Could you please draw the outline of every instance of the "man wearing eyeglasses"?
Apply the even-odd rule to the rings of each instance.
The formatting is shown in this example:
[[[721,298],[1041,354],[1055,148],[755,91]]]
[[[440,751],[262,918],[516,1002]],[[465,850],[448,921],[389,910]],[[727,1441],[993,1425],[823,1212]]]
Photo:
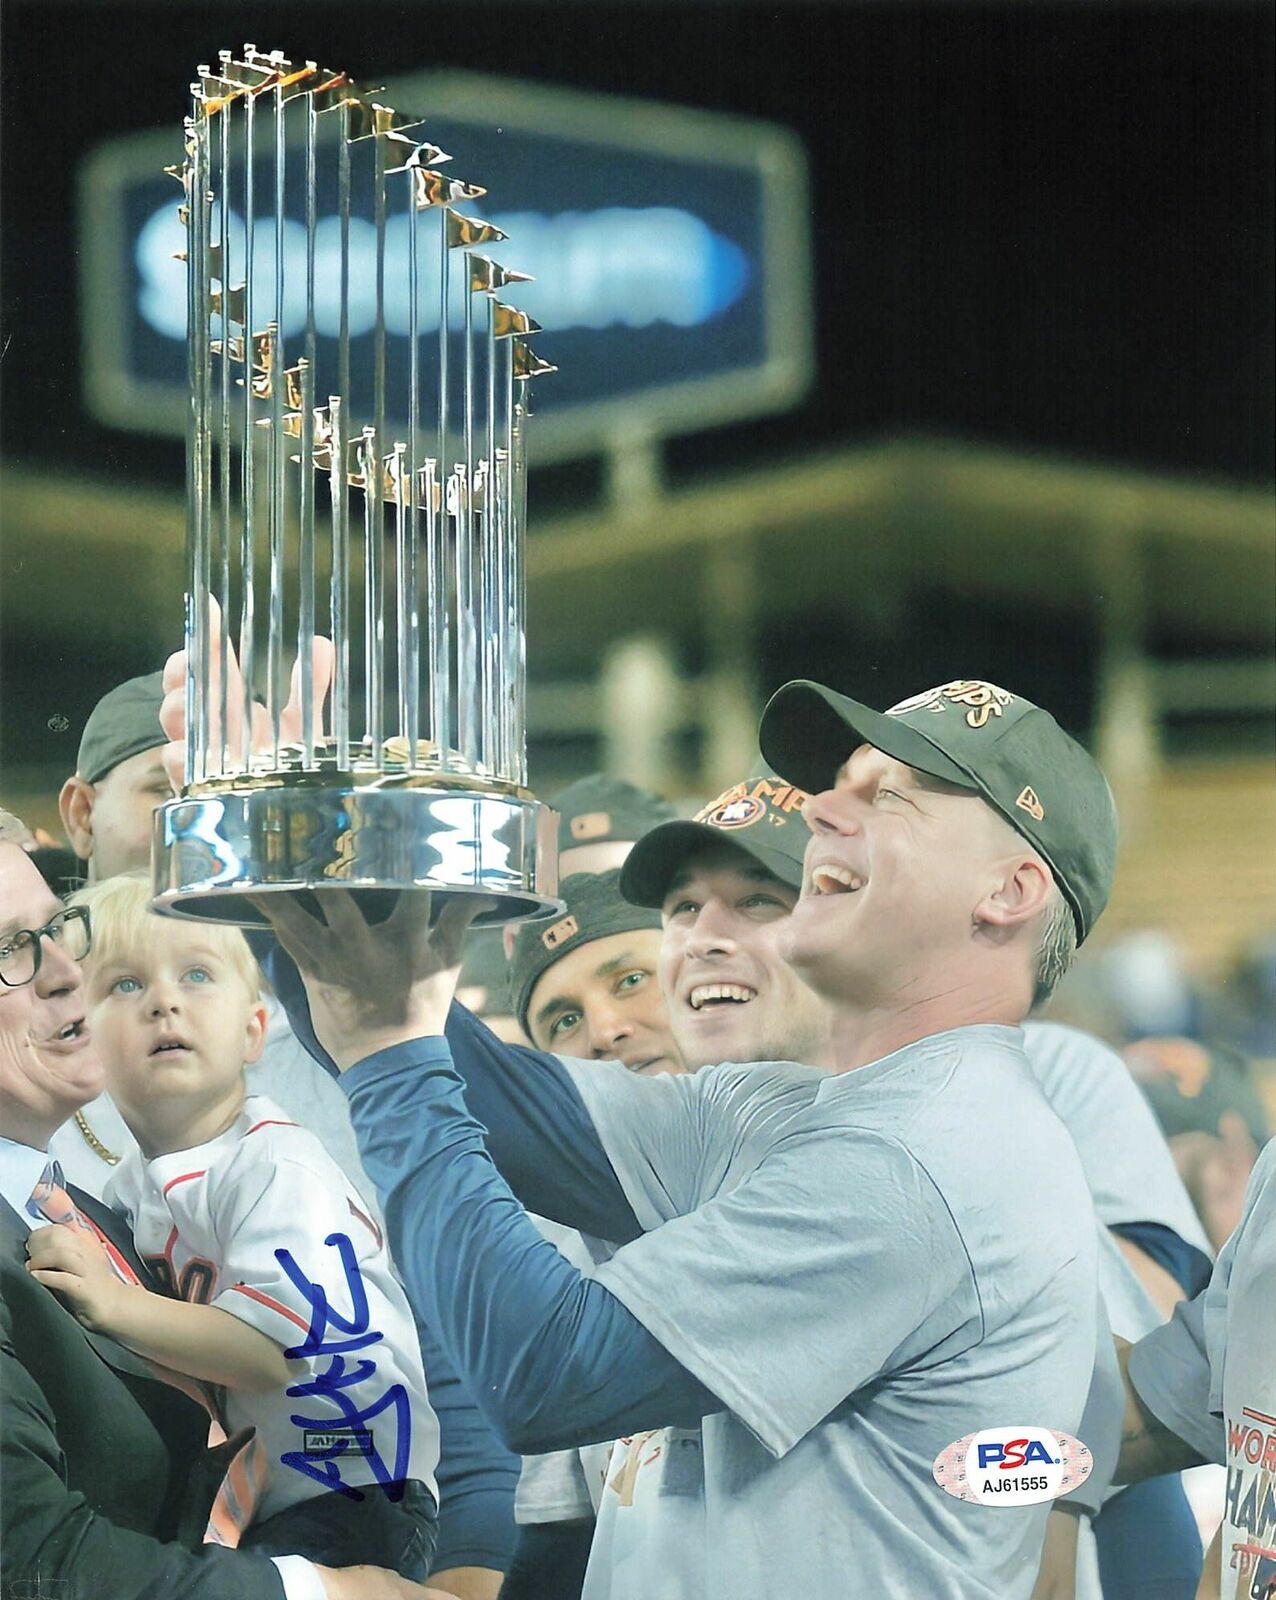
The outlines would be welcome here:
[[[79,961],[90,950],[91,926],[83,908],[62,908],[21,846],[22,825],[0,810],[0,1396],[0,1545],[4,1549],[5,1592],[49,1593],[76,1600],[448,1600],[378,1567],[327,1568],[291,1555],[276,1560],[200,1542],[227,1460],[208,1450],[209,1416],[199,1404],[114,1340],[87,1330],[26,1269],[26,1244],[33,1229],[54,1225],[74,1228],[104,1252],[121,1278],[147,1284],[127,1233],[106,1207],[71,1186],[47,1155],[51,1134],[101,1089],[103,1075],[88,1027]]]

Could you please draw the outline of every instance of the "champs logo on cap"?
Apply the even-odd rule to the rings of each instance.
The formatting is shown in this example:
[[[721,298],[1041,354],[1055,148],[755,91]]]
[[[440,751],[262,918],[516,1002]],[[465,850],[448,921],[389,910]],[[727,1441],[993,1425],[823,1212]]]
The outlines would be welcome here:
[[[806,792],[782,781],[764,779],[739,783],[725,791],[693,817],[695,822],[722,829],[737,829],[751,826],[766,818],[780,825],[788,814],[800,809],[808,797]]]
[[[1001,717],[1005,708],[1013,704],[1016,697],[992,683],[980,680],[955,680],[906,699],[887,710],[885,715],[898,716],[915,710],[928,709],[937,713],[944,713],[950,704],[966,707],[965,718],[968,726],[977,729],[983,727],[994,717]]]

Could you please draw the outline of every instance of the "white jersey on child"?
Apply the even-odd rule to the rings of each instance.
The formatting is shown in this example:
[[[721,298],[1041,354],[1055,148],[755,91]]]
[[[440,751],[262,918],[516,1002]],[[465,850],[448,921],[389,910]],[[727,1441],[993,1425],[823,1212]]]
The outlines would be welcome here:
[[[437,1496],[438,1426],[428,1398],[416,1332],[404,1291],[394,1274],[381,1230],[354,1188],[316,1138],[266,1097],[249,1096],[232,1128],[205,1144],[145,1161],[136,1150],[121,1163],[108,1186],[107,1202],[127,1215],[139,1255],[181,1298],[223,1309],[262,1332],[285,1351],[308,1344],[309,1352],[288,1358],[291,1386],[318,1385],[314,1393],[222,1391],[227,1433],[252,1426],[268,1456],[267,1477],[254,1515],[257,1522],[323,1492],[327,1473],[338,1472],[341,1484],[364,1487],[378,1483],[377,1458],[389,1477],[419,1480]],[[323,1457],[344,1436],[346,1448],[326,1466]],[[307,1284],[323,1289],[328,1313],[316,1293],[307,1292]]]
[[[263,990],[261,1000],[268,1018],[265,1046],[258,1061],[246,1067],[247,1093],[266,1095],[316,1137],[363,1196],[367,1213],[380,1221],[374,1186],[363,1170],[346,1097],[336,1079],[313,1059],[292,1031],[282,1006],[272,994]],[[56,1130],[49,1144],[49,1155],[59,1161],[68,1180],[96,1198],[103,1199],[115,1167],[121,1159],[136,1151],[136,1142],[108,1093],[104,1092]]]

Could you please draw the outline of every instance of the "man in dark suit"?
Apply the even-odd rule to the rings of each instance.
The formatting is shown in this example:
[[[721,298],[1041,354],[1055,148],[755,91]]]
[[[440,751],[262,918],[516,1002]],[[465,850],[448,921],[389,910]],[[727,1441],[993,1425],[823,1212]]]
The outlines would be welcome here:
[[[224,1462],[205,1450],[209,1419],[202,1408],[112,1339],[86,1330],[26,1269],[26,1237],[47,1219],[31,1210],[36,1189],[47,1176],[47,1142],[53,1131],[102,1089],[102,1072],[89,1035],[77,956],[87,948],[86,926],[64,911],[18,843],[20,824],[0,810],[0,1530],[5,1584],[64,1600],[429,1600],[430,1592],[378,1567],[325,1568],[296,1555],[272,1559],[199,1543]],[[76,1208],[142,1274],[125,1231],[107,1210],[78,1191],[69,1191]]]

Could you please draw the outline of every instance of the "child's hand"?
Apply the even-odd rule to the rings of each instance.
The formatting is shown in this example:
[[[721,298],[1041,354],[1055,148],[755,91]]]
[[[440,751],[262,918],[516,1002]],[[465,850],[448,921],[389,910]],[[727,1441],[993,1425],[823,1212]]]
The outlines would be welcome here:
[[[77,1319],[87,1328],[100,1332],[114,1332],[123,1298],[133,1292],[133,1287],[117,1278],[108,1260],[94,1238],[69,1225],[59,1224],[34,1229],[29,1236],[27,1270],[41,1283],[64,1296]]]

